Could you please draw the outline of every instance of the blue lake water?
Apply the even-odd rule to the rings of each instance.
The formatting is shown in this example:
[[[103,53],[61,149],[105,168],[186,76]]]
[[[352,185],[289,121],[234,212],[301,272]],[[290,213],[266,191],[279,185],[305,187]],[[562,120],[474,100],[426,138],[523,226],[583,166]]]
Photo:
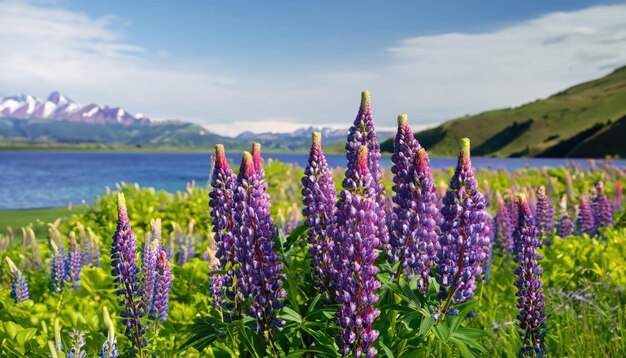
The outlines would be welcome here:
[[[114,188],[116,183],[122,182],[133,183],[173,192],[183,190],[188,182],[194,181],[199,185],[206,184],[209,174],[212,153],[175,153],[149,152],[106,152],[0,151],[0,175],[2,176],[0,188],[0,209],[40,208],[65,206],[70,202],[77,206],[83,201],[91,203],[104,192],[106,186]],[[555,159],[537,159],[519,158],[512,159],[472,158],[473,166],[477,168],[502,168],[509,170],[526,167],[561,166],[573,160]],[[264,155],[266,159],[271,158],[305,167],[308,155],[303,153],[273,153]],[[431,168],[447,168],[455,165],[456,158],[431,158]],[[344,155],[327,155],[327,161],[331,167],[345,167],[346,160]],[[383,166],[387,167],[391,166],[390,156],[382,159]],[[586,168],[589,164],[588,160],[575,160],[582,166]],[[626,166],[626,161],[618,160],[613,163],[622,167]],[[240,155],[228,156],[238,164]]]

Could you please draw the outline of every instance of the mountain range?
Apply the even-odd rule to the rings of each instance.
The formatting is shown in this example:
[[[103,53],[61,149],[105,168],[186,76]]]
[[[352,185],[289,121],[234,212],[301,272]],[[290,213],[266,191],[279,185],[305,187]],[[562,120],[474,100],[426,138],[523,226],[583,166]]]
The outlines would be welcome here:
[[[626,158],[626,76],[626,65],[601,78],[576,85],[545,98],[513,108],[498,109],[447,121],[436,127],[415,133],[416,137],[432,156],[455,156],[459,140],[463,137],[470,137],[472,144],[472,154],[477,156],[496,157],[594,157],[598,158],[610,156]],[[380,144],[384,151],[393,152],[393,140],[388,140]]]

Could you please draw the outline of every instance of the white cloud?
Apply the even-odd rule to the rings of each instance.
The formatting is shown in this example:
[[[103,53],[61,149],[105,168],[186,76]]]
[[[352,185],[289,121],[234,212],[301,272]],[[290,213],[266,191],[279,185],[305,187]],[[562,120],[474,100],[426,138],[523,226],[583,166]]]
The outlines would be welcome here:
[[[329,123],[336,127],[347,127],[357,112],[360,89],[369,89],[372,93],[378,126],[393,127],[397,113],[408,112],[415,127],[458,116],[494,108],[518,105],[556,92],[568,86],[606,74],[616,67],[626,64],[626,5],[595,7],[572,12],[553,13],[486,33],[454,33],[414,37],[400,40],[381,51],[381,63],[365,65],[354,64],[350,69],[332,68],[314,73],[297,70],[281,71],[280,61],[274,73],[266,72],[250,75],[245,68],[239,73],[224,73],[218,69],[208,73],[186,68],[164,67],[150,59],[167,56],[170,61],[176,59],[176,54],[159,50],[152,54],[142,47],[124,42],[125,19],[108,16],[93,18],[81,13],[52,6],[41,6],[26,2],[0,2],[0,95],[24,92],[42,96],[56,89],[83,103],[93,101],[102,104],[120,105],[132,111],[140,111],[153,118],[177,118],[196,121],[215,131],[231,134],[242,130],[275,131]]]

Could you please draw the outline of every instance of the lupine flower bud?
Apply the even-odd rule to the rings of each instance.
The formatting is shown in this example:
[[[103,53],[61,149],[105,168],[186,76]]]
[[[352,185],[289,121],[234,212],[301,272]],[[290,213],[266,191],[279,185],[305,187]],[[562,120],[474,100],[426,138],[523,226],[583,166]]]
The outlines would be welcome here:
[[[194,230],[195,220],[191,219],[188,224],[188,230],[187,235],[185,239],[186,243],[188,260],[195,257],[195,245],[193,233]]]
[[[88,236],[89,236],[90,248],[91,266],[96,267],[100,267],[100,259],[101,255],[100,250],[101,250],[100,245],[100,238],[93,232],[91,228],[87,228]]]
[[[540,186],[537,191],[536,218],[537,229],[539,230],[539,234],[541,239],[547,246],[551,246],[554,223],[554,209],[550,201],[550,198],[546,194],[544,186]]]
[[[42,268],[40,252],[36,237],[32,228],[30,226],[26,228],[22,228],[23,237],[22,246],[22,253],[24,257],[20,265],[22,269],[29,270],[41,270]]]
[[[612,203],[614,212],[620,212],[623,210],[624,204],[623,187],[621,181],[617,181],[616,183],[615,190]]]
[[[357,154],[359,147],[363,145],[367,147],[368,151],[367,165],[373,179],[372,184],[375,191],[375,196],[378,206],[377,213],[379,222],[386,222],[385,214],[386,202],[386,198],[385,189],[383,183],[383,171],[379,161],[381,157],[380,147],[376,133],[371,109],[370,96],[368,90],[361,93],[361,102],[359,111],[349,131],[346,145],[348,165],[347,166],[346,177],[342,186],[346,188],[350,186],[345,180],[352,180],[347,173],[354,172]],[[377,234],[383,245],[387,244],[389,240],[388,233],[386,225],[379,225],[380,230]]]
[[[594,229],[595,227],[593,213],[588,200],[586,196],[582,195],[579,200],[578,211],[578,215],[576,223],[576,231],[578,235],[588,234],[589,236],[593,236],[595,233]]]
[[[377,209],[376,192],[372,183],[373,179],[368,167],[368,150],[366,146],[360,146],[353,166],[348,169],[349,184],[339,195],[335,219],[338,229],[335,233],[335,278],[337,290],[335,297],[341,305],[336,313],[336,321],[340,328],[340,353],[347,355],[352,352],[357,356],[374,357],[378,351],[371,344],[377,339],[379,332],[373,329],[373,323],[381,312],[373,306],[380,299],[376,292],[381,286],[375,277],[379,270],[374,264],[378,254],[376,250],[381,246],[378,235],[380,223]]]
[[[25,278],[22,273],[10,258],[6,256],[5,260],[9,268],[9,272],[11,276],[11,296],[15,301],[15,303],[20,303],[25,301],[29,299],[29,290],[27,282]]]
[[[536,251],[541,245],[541,238],[536,227],[527,201],[521,200],[520,213],[514,236],[517,243],[516,261],[519,265],[514,271],[518,278],[515,284],[518,289],[517,295],[518,299],[517,307],[521,311],[517,317],[519,321],[520,334],[523,340],[521,351],[523,356],[534,350],[537,356],[541,356],[546,350],[543,340],[545,333],[545,319],[542,284],[540,279],[543,269],[539,267],[539,262],[542,258]]]
[[[567,209],[567,196],[568,195],[564,194],[560,202],[560,217],[559,222],[557,226],[557,236],[562,237],[560,238],[565,238],[573,234],[574,230],[574,224],[569,215]]]
[[[258,180],[260,181],[264,181],[265,179],[265,173],[263,167],[263,160],[261,154],[261,144],[256,142],[255,141],[252,145],[251,153],[254,165],[255,175],[256,175]]]
[[[265,192],[265,187],[256,174],[252,155],[246,151],[243,156],[234,194],[234,214],[233,235],[237,252],[237,259],[241,264],[237,273],[237,294],[242,302],[251,296],[253,300],[251,306],[246,309],[246,314],[256,319],[255,331],[264,331],[266,339],[270,332],[283,326],[285,321],[275,316],[275,311],[283,306],[282,300],[286,295],[286,291],[281,288],[284,275],[279,273],[282,268],[278,257],[274,252],[274,243],[272,239],[274,234],[274,224],[270,216],[268,196]]]
[[[74,290],[80,288],[80,277],[82,266],[82,256],[80,248],[77,243],[76,238],[74,232],[70,232],[69,239],[70,237],[70,243],[67,258],[65,263],[66,281],[67,285],[70,290]]]
[[[418,287],[425,294],[428,290],[428,282],[430,275],[430,270],[435,254],[435,248],[439,234],[438,220],[439,213],[437,205],[436,190],[430,169],[428,165],[429,159],[426,152],[413,137],[406,115],[401,115],[398,119],[398,132],[396,136],[392,170],[395,176],[393,190],[395,194],[393,198],[394,205],[391,220],[390,240],[387,258],[392,262],[401,261],[400,268],[396,274],[400,274],[402,270],[410,277],[419,274]]]
[[[51,292],[61,292],[65,284],[66,269],[65,260],[65,247],[58,230],[55,226],[51,225],[49,227],[49,245],[51,253]]]
[[[87,267],[91,265],[92,261],[91,253],[92,255],[91,242],[90,237],[88,236],[84,226],[80,222],[76,223],[78,231],[80,240],[80,245],[82,261],[82,265]]]
[[[302,192],[304,208],[302,212],[305,218],[305,225],[310,228],[308,232],[308,241],[310,245],[309,253],[312,257],[311,265],[313,277],[313,282],[320,292],[328,292],[332,295],[331,285],[332,263],[331,255],[334,249],[334,243],[332,239],[332,232],[334,221],[334,207],[336,199],[336,191],[331,172],[328,167],[321,145],[321,132],[312,132],[312,144],[307,165],[301,182],[303,186]]]
[[[142,289],[142,306],[145,312],[151,312],[153,307],[156,282],[157,266],[157,257],[161,250],[160,244],[161,242],[161,223],[160,219],[151,219],[151,231],[146,233],[143,245],[142,254],[142,274],[143,278]]]
[[[496,199],[496,215],[494,219],[495,233],[496,241],[494,245],[497,252],[501,254],[508,254],[512,253],[514,248],[513,235],[514,222],[509,211],[509,206],[505,204],[504,200],[498,192]]]
[[[86,352],[81,349],[85,344],[84,333],[80,332],[74,328],[70,334],[72,344],[69,352],[66,358],[82,358],[86,357]]]
[[[233,289],[233,277],[235,272],[232,266],[237,262],[237,249],[235,240],[232,234],[233,226],[233,194],[236,182],[236,176],[230,168],[226,159],[223,146],[219,143],[216,147],[213,170],[211,180],[211,185],[212,189],[209,195],[209,206],[211,209],[212,227],[216,248],[215,257],[219,260],[219,264],[216,269],[225,269],[229,263],[230,269],[226,275],[211,274],[210,278],[211,284],[211,292],[214,306],[219,307],[223,304],[224,287],[228,287],[231,297],[235,296]]]
[[[165,252],[161,250],[156,263],[156,274],[155,276],[156,282],[154,294],[154,302],[151,313],[151,318],[161,321],[165,321],[167,319],[168,311],[168,306],[172,276],[168,260]]]
[[[604,227],[611,227],[613,224],[613,210],[610,201],[606,195],[604,189],[604,185],[602,181],[598,181],[595,186],[596,195],[592,199],[591,206],[594,218],[594,231],[598,231],[599,228]]]
[[[118,214],[117,229],[113,237],[112,247],[110,251],[111,257],[112,276],[114,277],[114,287],[119,298],[117,303],[122,306],[121,313],[122,321],[126,328],[124,333],[131,341],[133,347],[133,351],[137,352],[147,345],[147,340],[143,336],[145,330],[141,318],[144,314],[140,295],[141,291],[139,275],[139,268],[137,267],[136,242],[129,220],[125,200],[123,193],[118,193]]]
[[[115,330],[114,325],[105,306],[103,308],[104,322],[108,329],[107,340],[103,344],[98,356],[101,358],[119,358],[115,334]]]
[[[490,243],[487,222],[487,216],[484,210],[484,199],[482,195],[477,189],[477,183],[472,170],[470,158],[470,146],[469,139],[465,138],[461,140],[461,147],[455,172],[451,180],[447,193],[443,200],[444,206],[441,210],[444,220],[441,228],[440,247],[437,257],[437,280],[440,285],[440,297],[447,299],[440,313],[446,314],[451,302],[462,303],[472,298],[476,287],[475,283],[478,276],[483,273],[482,264],[487,257]]]

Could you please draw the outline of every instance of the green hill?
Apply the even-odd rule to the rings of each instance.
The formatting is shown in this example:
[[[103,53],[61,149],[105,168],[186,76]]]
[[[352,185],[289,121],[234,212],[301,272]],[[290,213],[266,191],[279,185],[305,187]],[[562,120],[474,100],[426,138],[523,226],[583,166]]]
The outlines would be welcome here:
[[[437,127],[416,133],[417,137],[433,156],[452,156],[456,154],[459,138],[468,137],[472,140],[473,155],[493,157],[596,157],[615,156],[626,157],[626,143],[623,139],[626,135],[626,66],[602,78],[577,85],[544,99],[513,108],[494,110],[447,121]],[[393,140],[389,139],[382,144],[383,151],[393,151]]]

